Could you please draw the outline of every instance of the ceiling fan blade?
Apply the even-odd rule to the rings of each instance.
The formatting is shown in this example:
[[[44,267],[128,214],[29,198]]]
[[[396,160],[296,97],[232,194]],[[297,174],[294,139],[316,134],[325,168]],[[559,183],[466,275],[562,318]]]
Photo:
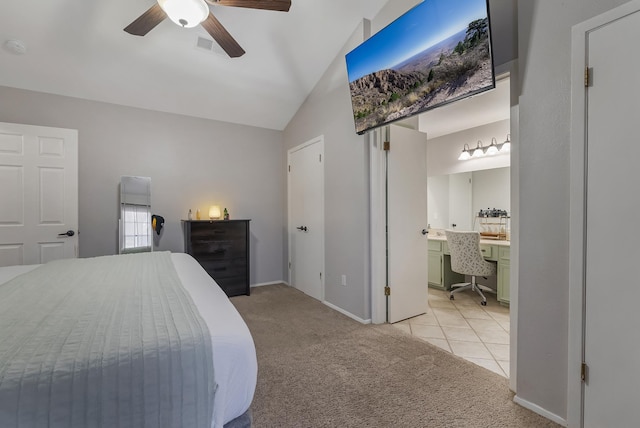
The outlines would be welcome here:
[[[166,13],[161,8],[157,2],[155,4],[134,21],[125,28],[124,29],[127,33],[139,36],[144,36],[167,17]]]
[[[242,56],[245,52],[242,48],[224,27],[210,12],[207,19],[201,23],[204,28],[229,56],[233,58]]]
[[[240,7],[258,9],[277,11],[288,12],[290,8],[291,4],[291,0],[211,0],[210,3],[226,6]]]

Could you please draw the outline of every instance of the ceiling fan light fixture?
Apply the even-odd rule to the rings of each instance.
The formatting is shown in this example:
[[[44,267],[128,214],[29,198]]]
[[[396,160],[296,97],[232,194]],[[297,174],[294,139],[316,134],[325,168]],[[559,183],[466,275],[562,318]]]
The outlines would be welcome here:
[[[197,26],[206,19],[209,14],[209,9],[204,0],[158,0],[158,3],[163,10],[172,21],[181,27],[190,28]]]

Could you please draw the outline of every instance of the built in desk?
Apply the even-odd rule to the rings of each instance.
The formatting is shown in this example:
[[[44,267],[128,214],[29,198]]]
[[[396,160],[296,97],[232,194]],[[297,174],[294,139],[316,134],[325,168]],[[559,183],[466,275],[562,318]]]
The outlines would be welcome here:
[[[452,271],[450,260],[450,253],[444,232],[440,232],[430,231],[428,239],[428,283],[430,287],[442,290],[450,290],[452,284],[465,282],[465,276]],[[503,305],[508,306],[510,302],[510,241],[502,240],[494,240],[480,239],[480,247],[486,260],[497,262],[497,300]]]

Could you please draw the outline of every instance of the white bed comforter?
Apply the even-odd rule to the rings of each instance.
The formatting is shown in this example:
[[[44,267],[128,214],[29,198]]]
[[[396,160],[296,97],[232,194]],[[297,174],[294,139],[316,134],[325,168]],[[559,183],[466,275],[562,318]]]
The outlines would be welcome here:
[[[253,341],[246,325],[226,296],[193,258],[185,254],[171,254],[171,258],[179,279],[190,296],[209,329],[214,356],[213,365],[218,388],[215,395],[212,427],[218,428],[246,411],[251,403],[255,389],[257,374],[257,365]],[[7,268],[0,268],[0,286],[14,277],[31,270],[38,266],[16,266]]]

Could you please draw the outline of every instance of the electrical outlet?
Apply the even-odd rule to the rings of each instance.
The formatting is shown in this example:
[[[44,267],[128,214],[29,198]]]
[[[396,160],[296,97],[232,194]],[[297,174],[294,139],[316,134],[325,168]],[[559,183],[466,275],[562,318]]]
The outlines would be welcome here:
[[[342,286],[346,286],[346,275],[342,275],[341,280],[341,284]]]

